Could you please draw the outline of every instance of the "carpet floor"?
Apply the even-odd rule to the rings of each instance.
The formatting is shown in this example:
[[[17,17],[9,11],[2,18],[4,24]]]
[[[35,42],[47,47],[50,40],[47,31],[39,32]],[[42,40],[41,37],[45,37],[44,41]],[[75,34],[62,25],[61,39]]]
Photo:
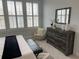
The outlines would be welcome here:
[[[76,55],[66,56],[61,52],[60,51],[49,44],[44,40],[45,41],[40,41],[36,40],[37,43],[42,47],[44,51],[47,51],[50,55],[51,56],[53,57],[50,59],[79,59],[79,57],[75,56]]]

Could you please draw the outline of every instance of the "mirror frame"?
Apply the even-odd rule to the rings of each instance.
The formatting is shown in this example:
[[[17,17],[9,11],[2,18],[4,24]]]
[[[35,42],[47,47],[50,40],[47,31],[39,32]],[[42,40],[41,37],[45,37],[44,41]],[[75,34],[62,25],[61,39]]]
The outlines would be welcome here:
[[[55,14],[55,23],[60,24],[70,24],[71,12],[71,7],[68,7],[64,8],[59,8],[61,9],[56,9]],[[65,9],[69,9],[69,11],[68,22],[67,23],[65,22],[66,23],[58,22],[57,19],[58,15],[57,17],[57,11],[59,10],[63,10],[64,9],[67,10]]]

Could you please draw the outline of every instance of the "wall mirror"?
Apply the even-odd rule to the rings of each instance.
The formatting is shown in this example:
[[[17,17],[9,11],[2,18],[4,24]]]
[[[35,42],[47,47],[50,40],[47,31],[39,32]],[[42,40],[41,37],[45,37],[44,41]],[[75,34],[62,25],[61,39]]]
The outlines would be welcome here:
[[[64,8],[56,9],[55,16],[55,22],[59,24],[69,24],[70,22],[71,11],[71,7],[66,7],[68,8]]]

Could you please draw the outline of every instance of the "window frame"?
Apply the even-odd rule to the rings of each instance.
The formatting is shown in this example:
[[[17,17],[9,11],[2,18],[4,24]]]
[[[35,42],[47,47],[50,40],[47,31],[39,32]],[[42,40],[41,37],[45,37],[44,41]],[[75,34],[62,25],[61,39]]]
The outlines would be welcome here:
[[[16,28],[12,28],[9,26],[10,29],[22,28],[24,28],[24,20],[23,9],[23,5],[22,7],[22,15],[18,15],[17,13],[17,9],[16,5],[18,4],[15,3],[19,2],[24,3],[21,1],[17,1],[11,0],[14,2],[14,6],[15,10],[14,8],[15,12],[15,15],[9,15],[9,10],[8,13],[8,17],[11,16],[15,16],[16,20]],[[18,17],[21,16],[23,17],[23,27],[19,27],[18,24]],[[8,3],[7,4],[7,9],[8,7]],[[10,0],[6,1],[8,2],[8,1]],[[22,5],[24,4],[20,4]],[[10,25],[10,22],[9,23]]]
[[[32,18],[32,26],[29,26],[32,27],[39,27],[39,3],[37,2],[25,2],[27,3],[31,3],[32,7],[32,15],[29,15],[27,13],[27,4],[26,7],[26,17],[27,15],[26,19],[27,18],[29,17],[27,16],[31,16]],[[34,15],[34,13],[33,9],[34,5],[32,4],[36,3],[38,6],[38,15]],[[34,24],[34,17],[38,17],[38,25],[36,26]],[[27,27],[29,27],[28,24],[28,22],[27,23]],[[28,21],[28,19],[26,20]]]

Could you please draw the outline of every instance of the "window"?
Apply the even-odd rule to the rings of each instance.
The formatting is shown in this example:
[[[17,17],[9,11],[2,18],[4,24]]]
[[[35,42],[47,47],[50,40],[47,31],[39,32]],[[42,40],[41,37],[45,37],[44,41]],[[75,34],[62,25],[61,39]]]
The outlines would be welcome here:
[[[14,1],[9,1],[7,2],[8,8],[9,20],[10,29],[11,28],[17,28],[16,19],[15,12],[15,8]]]
[[[34,18],[33,16],[34,22],[34,26],[38,26],[39,22],[38,24],[38,4],[37,3],[33,3],[33,14]]]
[[[9,1],[7,1],[8,10],[9,18],[9,22],[10,28],[18,28],[16,27],[20,28],[23,28],[24,26],[23,15],[22,6],[22,2]]]
[[[23,12],[22,8],[23,10],[22,6],[22,2],[16,2],[16,7],[17,19],[18,24],[17,22],[18,25],[18,28],[23,28],[24,26],[23,13]]]
[[[27,26],[30,27],[38,27],[39,25],[37,24],[39,24],[38,20],[39,22],[38,17],[39,17],[38,14],[38,3],[36,3],[26,2],[26,8],[27,20]]]
[[[5,22],[4,18],[3,7],[2,0],[0,0],[0,29],[5,29]]]

